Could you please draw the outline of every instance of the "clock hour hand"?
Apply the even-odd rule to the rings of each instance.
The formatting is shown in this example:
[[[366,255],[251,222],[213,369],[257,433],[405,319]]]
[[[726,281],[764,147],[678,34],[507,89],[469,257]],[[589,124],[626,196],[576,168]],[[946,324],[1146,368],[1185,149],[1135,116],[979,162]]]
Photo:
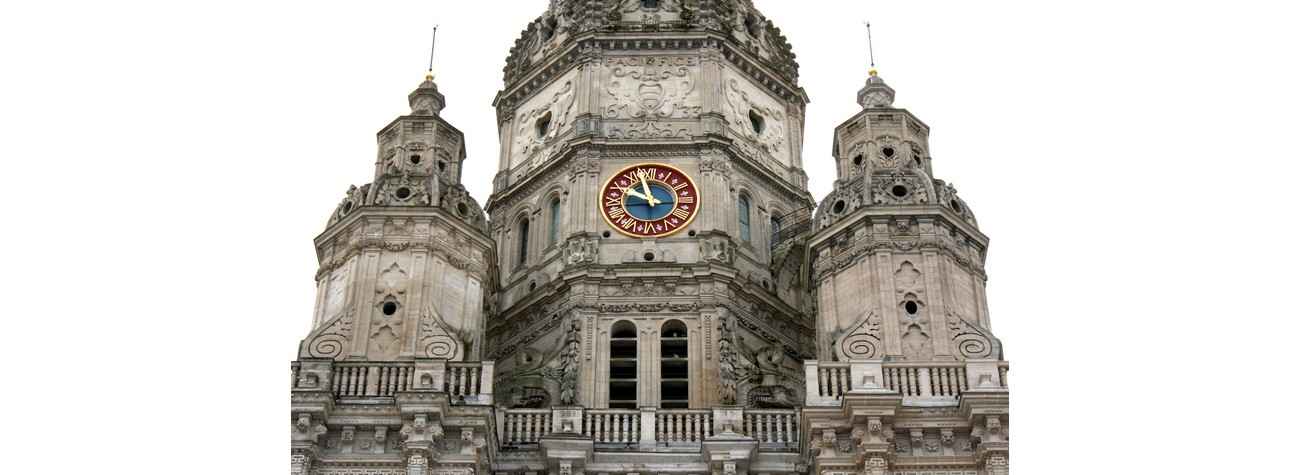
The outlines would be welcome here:
[[[653,203],[650,201],[653,199],[639,192],[634,189],[629,187],[630,188],[620,188],[623,192],[629,195],[637,197],[645,200],[653,206]]]

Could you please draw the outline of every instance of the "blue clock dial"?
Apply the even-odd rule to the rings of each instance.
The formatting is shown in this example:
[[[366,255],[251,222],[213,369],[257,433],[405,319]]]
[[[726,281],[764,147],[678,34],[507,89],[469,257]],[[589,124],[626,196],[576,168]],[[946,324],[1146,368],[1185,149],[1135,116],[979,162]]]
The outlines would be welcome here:
[[[657,203],[651,204],[649,200],[630,194],[626,195],[625,206],[629,214],[638,219],[645,221],[654,221],[662,219],[673,212],[676,201],[672,191],[658,183],[651,183],[650,188],[651,192]]]

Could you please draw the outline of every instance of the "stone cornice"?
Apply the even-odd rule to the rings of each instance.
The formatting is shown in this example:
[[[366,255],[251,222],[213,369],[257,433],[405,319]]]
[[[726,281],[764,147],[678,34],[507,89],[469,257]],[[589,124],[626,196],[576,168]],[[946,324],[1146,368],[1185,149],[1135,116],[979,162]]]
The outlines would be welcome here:
[[[513,114],[501,114],[502,110],[513,111],[516,106],[525,102],[557,77],[564,75],[574,68],[585,63],[581,59],[585,56],[598,58],[620,52],[650,51],[689,54],[702,54],[705,49],[711,48],[720,50],[722,56],[734,66],[749,75],[757,84],[786,101],[798,101],[804,104],[809,102],[806,92],[789,78],[784,78],[748,52],[734,46],[730,40],[715,33],[681,33],[679,37],[665,39],[662,32],[638,33],[587,33],[576,37],[550,55],[550,60],[534,66],[527,72],[505,86],[494,99],[493,106],[498,108],[498,123],[507,119]]]

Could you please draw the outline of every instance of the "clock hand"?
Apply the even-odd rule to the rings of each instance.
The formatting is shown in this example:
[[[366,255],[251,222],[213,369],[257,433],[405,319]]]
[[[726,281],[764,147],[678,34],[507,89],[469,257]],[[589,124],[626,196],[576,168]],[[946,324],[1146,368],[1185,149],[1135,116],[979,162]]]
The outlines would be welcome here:
[[[650,203],[650,206],[656,206],[661,203],[654,197],[645,175],[647,174],[643,172],[638,175],[643,186],[643,190],[646,196],[647,201]]]
[[[620,188],[623,192],[632,196],[638,197],[645,200],[649,203],[651,199],[645,195],[639,192],[632,188]]]

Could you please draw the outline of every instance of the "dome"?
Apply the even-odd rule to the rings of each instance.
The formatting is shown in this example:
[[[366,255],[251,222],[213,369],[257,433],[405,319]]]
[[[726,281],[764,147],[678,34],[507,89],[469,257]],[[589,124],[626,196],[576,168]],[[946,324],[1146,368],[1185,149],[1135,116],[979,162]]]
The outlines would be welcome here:
[[[789,43],[779,30],[747,0],[555,0],[543,15],[528,25],[511,50],[504,72],[504,80],[508,85],[531,72],[539,65],[561,55],[554,54],[588,40],[607,37],[632,38],[638,33],[656,32],[658,38],[663,38],[662,32],[711,33],[757,58],[791,84],[797,83],[798,67]]]

